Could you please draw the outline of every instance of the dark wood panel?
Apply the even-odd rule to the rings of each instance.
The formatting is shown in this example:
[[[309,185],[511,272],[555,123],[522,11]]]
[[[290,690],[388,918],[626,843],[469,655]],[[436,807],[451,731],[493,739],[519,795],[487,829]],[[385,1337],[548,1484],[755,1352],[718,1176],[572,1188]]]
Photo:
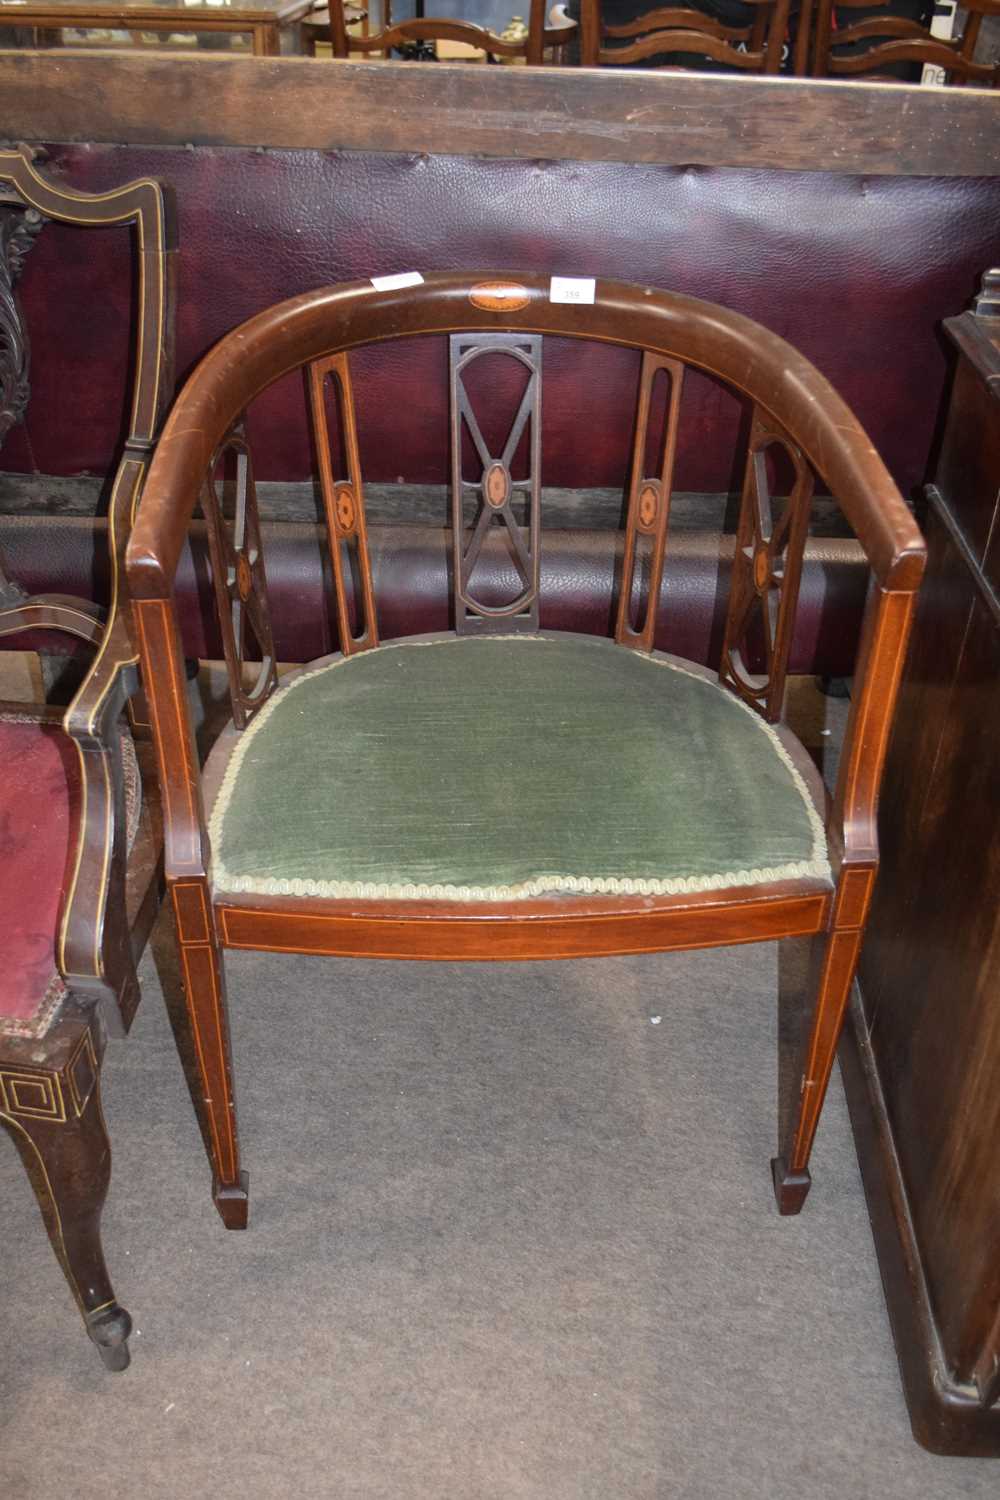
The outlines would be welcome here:
[[[997,383],[963,359],[956,374],[936,477],[937,488],[948,497],[948,503],[967,540],[975,563],[981,566],[994,524],[1000,498],[1000,397]],[[970,431],[977,433],[977,441],[969,442]]]
[[[953,1128],[969,1059],[964,1041],[958,1045],[968,994],[966,925],[977,909],[967,898],[968,885],[978,886],[975,864],[984,848],[974,831],[983,814],[982,804],[974,811],[961,794],[956,805],[949,777],[940,773],[963,739],[963,705],[956,706],[955,668],[961,658],[975,601],[975,585],[947,531],[932,511],[926,522],[932,560],[920,603],[914,644],[888,764],[882,812],[882,867],[862,970],[873,1048],[925,1256],[930,1254],[924,1231],[936,1221],[935,1179],[953,1146]],[[948,1297],[948,1275],[936,1276],[929,1256],[928,1275],[939,1294]]]
[[[913,1213],[933,1294],[943,1345],[959,1375],[968,1379],[1000,1298],[1000,1173],[996,1168],[996,1143],[1000,1135],[1000,1098],[991,1061],[1000,1055],[1000,1010],[995,1003],[1000,964],[1000,841],[989,836],[983,821],[994,817],[1000,777],[1000,630],[978,594],[972,601],[948,708],[941,718],[933,760],[911,768],[916,787],[923,771],[926,789],[912,835],[920,847],[907,850],[899,878],[911,886],[911,906],[904,926],[911,939],[895,957],[895,971],[875,1019],[873,1046],[889,1091],[904,1171],[913,1190]],[[919,672],[924,664],[918,654],[912,670]]]
[[[956,1384],[945,1362],[895,1144],[870,1043],[865,1011],[856,992],[840,1049],[841,1070],[860,1162],[866,1197],[913,1434],[924,1447],[939,1454],[992,1456],[1000,1452],[1000,1407],[982,1408],[971,1386]]]
[[[92,141],[163,145],[201,144],[495,156],[513,158],[763,167],[890,175],[995,175],[1000,167],[1000,96],[982,91],[898,85],[568,68],[482,68],[442,64],[430,68],[381,62],[334,65],[324,60],[133,55],[19,50],[0,53],[0,93],[5,103],[5,128],[30,141]]]
[[[931,543],[930,560],[917,606],[913,643],[901,690],[881,797],[879,819],[881,866],[860,967],[869,1026],[876,1024],[884,990],[894,993],[898,984],[896,961],[911,952],[908,944],[901,949],[899,934],[909,931],[913,906],[922,882],[931,880],[934,873],[923,857],[921,847],[921,816],[949,711],[954,673],[975,594],[962,557],[933,511],[924,522]],[[919,1005],[929,1003],[921,985],[909,998],[911,1022]]]
[[[988,569],[996,523],[1000,468],[995,384],[1000,320],[994,318],[996,273],[988,273],[974,310],[945,324],[959,357],[934,484],[928,490],[925,524],[929,561],[889,757],[880,819],[883,865],[859,972],[864,1010],[856,1031],[858,1051],[846,1075],[883,1275],[915,1433],[937,1451],[1000,1453],[1000,1170],[995,1147],[1000,1130],[1000,1093],[996,1088],[1000,1031],[1000,607]]]
[[[1000,841],[996,836],[1000,761],[1000,615],[943,495],[932,489],[925,527],[930,557],[889,756],[880,818],[882,867],[859,971],[864,1010],[855,1016],[855,1052],[848,1089],[879,1255],[915,1433],[935,1451],[1000,1452],[1000,1413],[976,1400],[976,1384],[988,1389],[1000,1306],[1000,1175],[996,1159],[1000,1106],[994,1078],[1000,1049],[1000,905]]]

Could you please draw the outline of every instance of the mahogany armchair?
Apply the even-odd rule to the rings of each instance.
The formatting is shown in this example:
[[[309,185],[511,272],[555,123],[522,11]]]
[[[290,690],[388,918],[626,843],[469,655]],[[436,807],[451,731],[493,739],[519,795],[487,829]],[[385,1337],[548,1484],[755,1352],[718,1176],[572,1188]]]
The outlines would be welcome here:
[[[414,959],[553,959],[691,948],[811,935],[814,963],[798,1058],[798,1085],[772,1172],[780,1212],[797,1213],[810,1186],[809,1159],[879,862],[875,817],[883,756],[924,550],[917,526],[857,420],[819,373],[784,341],[741,315],[687,297],[600,279],[591,306],[552,301],[549,277],[437,274],[398,290],[357,283],[311,292],[266,311],[224,338],[189,379],[162,433],[128,551],[128,569],[164,794],[166,871],[211,1137],[214,1200],[227,1227],[245,1226],[249,1199],[237,1138],[224,976],[225,948]],[[449,340],[454,633],[381,642],[368,543],[352,368],[363,346],[420,335]],[[542,346],[547,335],[632,349],[637,395],[621,584],[612,639],[544,632],[539,620]],[[752,416],[725,638],[717,674],[652,649],[686,369],[707,372],[744,396]],[[301,369],[306,377],[328,530],[341,652],[278,679],[244,413],[276,379]],[[814,477],[827,484],[862,542],[873,576],[838,787],[830,805],[807,755],[779,719]],[[226,645],[233,719],[200,772],[188,714],[172,580],[199,495],[211,533],[215,592]],[[506,593],[483,593],[477,567],[495,537],[511,558]],[[772,450],[783,453],[793,478],[783,498],[775,485]],[[752,671],[746,650],[755,630],[763,640],[763,671]]]
[[[42,175],[27,148],[0,151],[0,437],[25,415],[29,391],[28,341],[14,287],[25,255],[47,219],[79,227],[122,225],[134,227],[139,271],[134,328],[132,401],[123,453],[113,477],[108,511],[110,595],[108,610],[66,596],[31,596],[0,572],[0,636],[22,635],[25,647],[51,648],[54,633],[68,634],[96,652],[68,709],[25,702],[0,703],[0,849],[0,925],[5,959],[0,994],[0,1121],[12,1136],[34,1185],[52,1245],[101,1358],[114,1371],[127,1367],[130,1318],[116,1300],[101,1250],[100,1219],[110,1175],[110,1150],[100,1102],[99,1073],[108,1033],[123,1035],[139,1002],[133,945],[141,946],[159,903],[159,875],[149,816],[150,840],[133,849],[140,820],[141,787],[136,752],[122,714],[138,688],[138,664],[122,590],[124,551],[155,436],[171,392],[173,215],[168,193],[157,181],[142,180],[99,194],[77,192]]]

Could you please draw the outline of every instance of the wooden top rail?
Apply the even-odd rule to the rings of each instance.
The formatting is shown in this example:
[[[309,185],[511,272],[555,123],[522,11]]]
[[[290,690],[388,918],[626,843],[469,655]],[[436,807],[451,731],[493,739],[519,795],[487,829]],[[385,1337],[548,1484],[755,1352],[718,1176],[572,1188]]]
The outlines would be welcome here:
[[[40,142],[106,142],[156,146],[196,145],[470,155],[512,158],[819,170],[853,174],[991,176],[1000,172],[1000,93],[896,84],[572,68],[492,68],[440,63],[431,68],[404,63],[198,56],[15,50],[0,52],[0,96],[18,139]]]

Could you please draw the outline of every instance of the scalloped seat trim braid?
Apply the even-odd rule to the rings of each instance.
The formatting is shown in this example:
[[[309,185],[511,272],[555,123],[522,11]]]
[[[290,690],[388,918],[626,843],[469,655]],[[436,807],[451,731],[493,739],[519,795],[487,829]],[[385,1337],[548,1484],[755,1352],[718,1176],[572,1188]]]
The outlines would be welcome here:
[[[230,759],[209,823],[216,891],[332,898],[503,902],[548,894],[683,894],[802,878],[831,880],[824,829],[804,783],[774,728],[726,688],[661,657],[637,654],[600,637],[520,635],[395,642],[304,672],[275,694],[242,735]],[[652,694],[645,692],[647,667],[669,674]]]

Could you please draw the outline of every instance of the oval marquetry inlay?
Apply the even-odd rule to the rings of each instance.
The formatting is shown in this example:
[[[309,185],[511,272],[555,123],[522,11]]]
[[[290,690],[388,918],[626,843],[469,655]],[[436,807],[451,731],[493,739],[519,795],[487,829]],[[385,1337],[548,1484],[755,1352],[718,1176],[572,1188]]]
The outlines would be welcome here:
[[[659,498],[656,486],[647,483],[640,491],[638,503],[638,523],[641,529],[646,530],[652,529],[656,523],[659,506]]]
[[[530,295],[524,286],[514,283],[492,282],[476,284],[470,291],[469,300],[474,306],[483,310],[499,312],[512,312],[528,307]]]
[[[241,553],[238,557],[236,571],[236,582],[241,601],[245,602],[249,596],[252,588],[252,576],[250,567],[245,554]]]
[[[485,472],[483,478],[483,493],[489,505],[496,510],[503,507],[509,498],[511,487],[509,473],[501,463],[495,461]]]
[[[760,548],[754,556],[753,569],[753,574],[755,586],[759,592],[763,592],[768,586],[770,581],[770,561],[766,549]]]
[[[346,486],[342,486],[337,490],[335,506],[336,517],[339,528],[346,533],[354,531],[356,516],[355,504],[352,490]]]

